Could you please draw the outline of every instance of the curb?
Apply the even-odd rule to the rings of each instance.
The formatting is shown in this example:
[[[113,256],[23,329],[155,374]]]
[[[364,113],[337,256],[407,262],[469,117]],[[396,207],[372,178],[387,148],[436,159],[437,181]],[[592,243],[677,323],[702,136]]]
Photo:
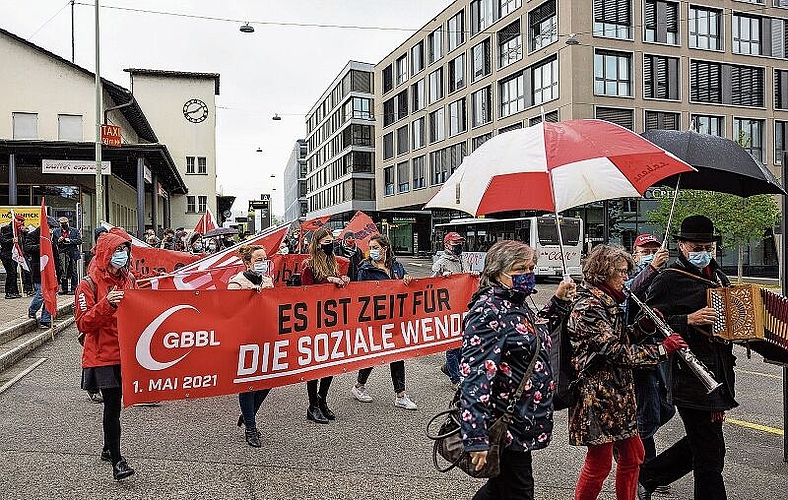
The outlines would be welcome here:
[[[7,351],[0,354],[0,372],[4,371],[16,363],[52,338],[52,334],[50,330],[39,330],[39,333],[32,336],[20,344]],[[33,334],[38,326],[37,320],[28,319],[1,332],[0,333],[0,339],[5,339],[4,343],[8,343],[22,336]],[[73,304],[68,304],[58,309],[57,317],[69,315],[72,316],[57,323],[54,329],[55,337],[68,328],[74,323],[73,310]]]

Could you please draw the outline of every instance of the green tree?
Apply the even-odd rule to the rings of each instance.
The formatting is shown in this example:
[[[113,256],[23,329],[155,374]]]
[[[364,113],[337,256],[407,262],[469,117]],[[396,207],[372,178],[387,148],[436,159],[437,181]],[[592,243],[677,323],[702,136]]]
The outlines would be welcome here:
[[[667,234],[671,234],[679,229],[681,221],[687,216],[695,214],[705,215],[711,219],[723,239],[723,246],[737,249],[737,274],[739,284],[742,278],[744,249],[751,241],[763,238],[764,232],[778,222],[780,215],[780,209],[773,195],[757,195],[745,198],[723,193],[688,190],[680,190],[677,199],[672,222]],[[664,230],[668,217],[673,199],[674,190],[667,189],[665,197],[661,199],[657,209],[649,213],[648,217],[651,222]]]

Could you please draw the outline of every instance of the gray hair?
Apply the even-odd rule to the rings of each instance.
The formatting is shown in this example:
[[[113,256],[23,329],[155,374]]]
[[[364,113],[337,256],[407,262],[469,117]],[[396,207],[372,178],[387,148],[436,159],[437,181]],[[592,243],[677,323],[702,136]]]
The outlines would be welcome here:
[[[634,263],[629,253],[622,247],[601,244],[594,247],[586,258],[583,264],[583,273],[585,281],[593,285],[598,285],[607,282],[616,272],[616,264],[622,261],[626,263],[628,271],[631,273],[634,267]]]
[[[528,262],[536,260],[535,252],[530,246],[520,241],[508,240],[504,240],[495,244],[487,251],[484,268],[481,275],[480,287],[484,287],[499,283],[499,279],[501,274],[509,271],[515,263],[524,261]]]

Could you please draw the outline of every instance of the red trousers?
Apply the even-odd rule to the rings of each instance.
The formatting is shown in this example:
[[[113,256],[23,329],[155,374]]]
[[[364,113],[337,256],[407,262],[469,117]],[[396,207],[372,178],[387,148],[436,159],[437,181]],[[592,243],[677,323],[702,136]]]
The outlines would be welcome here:
[[[616,495],[617,500],[635,500],[637,496],[637,489],[639,469],[644,459],[644,448],[640,437],[636,435],[627,439],[606,444],[588,447],[585,462],[580,474],[574,496],[574,500],[593,500],[597,499],[604,483],[612,468],[614,446],[617,453],[617,460],[615,481]]]

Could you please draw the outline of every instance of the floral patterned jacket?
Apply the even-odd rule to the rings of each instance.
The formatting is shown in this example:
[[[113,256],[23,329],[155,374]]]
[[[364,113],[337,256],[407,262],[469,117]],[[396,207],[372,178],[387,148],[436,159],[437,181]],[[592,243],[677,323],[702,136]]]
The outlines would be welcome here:
[[[578,293],[567,326],[571,341],[573,366],[579,374],[574,401],[569,411],[569,432],[570,444],[590,446],[627,439],[637,434],[637,415],[632,370],[636,366],[655,366],[664,359],[660,357],[657,344],[636,344],[631,330],[624,326],[624,311],[615,300],[599,288],[584,282],[578,289]]]
[[[531,361],[536,345],[536,335],[540,335],[541,347],[531,378],[515,408],[514,417],[507,436],[508,448],[517,451],[541,449],[548,445],[552,437],[553,419],[552,401],[554,386],[552,371],[550,367],[551,327],[555,327],[569,314],[571,303],[555,298],[536,316],[525,302],[525,294],[498,286],[481,288],[472,298],[465,321],[460,369],[462,378],[460,389],[461,429],[465,451],[483,451],[489,449],[488,426],[504,413],[515,393]]]

